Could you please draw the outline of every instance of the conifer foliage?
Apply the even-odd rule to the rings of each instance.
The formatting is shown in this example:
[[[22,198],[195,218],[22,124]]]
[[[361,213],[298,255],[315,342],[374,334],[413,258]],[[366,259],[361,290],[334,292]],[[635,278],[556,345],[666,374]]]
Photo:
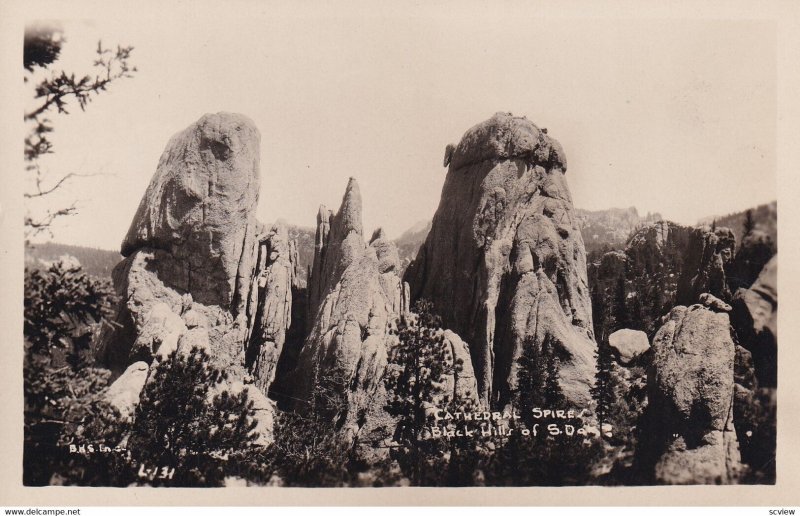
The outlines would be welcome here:
[[[109,382],[109,371],[95,367],[90,343],[99,325],[110,315],[114,295],[107,283],[90,278],[78,267],[69,267],[57,262],[46,269],[25,270],[24,309],[24,366],[23,370],[24,412],[23,479],[24,485],[43,485],[75,481],[87,484],[97,483],[108,476],[108,471],[96,467],[84,457],[70,452],[70,446],[85,442],[91,434],[93,444],[118,442],[120,437],[117,427],[107,422],[115,420],[115,411],[103,401],[102,394]]]
[[[202,349],[195,348],[185,355],[174,352],[151,372],[140,398],[136,411],[131,435],[128,443],[134,458],[134,466],[137,470],[150,471],[154,470],[175,471],[172,475],[143,475],[139,481],[157,485],[162,483],[175,486],[208,486],[221,485],[226,475],[225,466],[232,454],[245,452],[254,447],[258,435],[255,429],[253,402],[249,399],[246,389],[233,395],[222,385],[228,375],[212,365],[208,354]]]
[[[603,425],[609,421],[609,417],[617,401],[615,398],[615,379],[613,375],[614,359],[612,351],[607,339],[602,338],[595,354],[596,358],[596,366],[595,383],[591,390],[591,395],[595,402],[596,406],[595,410],[598,421],[598,427],[602,430]]]
[[[446,376],[459,372],[463,365],[460,361],[454,361],[443,336],[440,317],[434,314],[433,304],[425,300],[420,300],[415,305],[413,314],[399,317],[394,333],[398,336],[398,342],[390,351],[384,383],[389,396],[385,410],[397,420],[393,439],[397,444],[392,454],[413,485],[436,485],[441,479],[446,463],[445,457],[454,455],[441,440],[426,435],[426,426],[432,424],[433,417],[432,408],[456,410],[465,402],[453,398],[440,388]]]
[[[539,345],[534,335],[525,338],[523,351],[517,362],[517,385],[512,397],[512,405],[519,411],[520,419],[510,423],[511,433],[488,458],[486,468],[486,485],[513,486],[548,486],[581,485],[592,482],[592,466],[601,453],[601,447],[596,439],[577,433],[577,429],[582,428],[585,422],[579,417],[560,419],[534,416],[534,408],[539,413],[546,409],[552,411],[570,409],[566,401],[558,380],[558,354],[555,339],[548,334]],[[576,432],[567,434],[567,426]]]

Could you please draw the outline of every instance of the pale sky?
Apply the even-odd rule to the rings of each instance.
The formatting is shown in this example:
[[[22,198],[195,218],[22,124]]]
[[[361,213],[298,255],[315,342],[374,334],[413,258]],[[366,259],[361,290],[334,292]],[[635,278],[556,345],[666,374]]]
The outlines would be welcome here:
[[[274,13],[251,4],[251,12],[222,21],[215,17],[185,16],[180,23],[154,15],[145,20],[92,20],[63,22],[66,40],[60,61],[75,72],[88,72],[97,42],[135,46],[131,61],[140,69],[134,78],[116,83],[81,112],[55,117],[55,154],[47,163],[53,170],[111,174],[75,181],[54,203],[78,197],[81,212],[55,226],[55,241],[117,250],[169,137],[208,112],[229,111],[247,114],[261,131],[261,190],[258,218],[267,223],[279,218],[312,227],[320,204],[337,209],[349,177],[357,177],[362,191],[365,232],[382,225],[392,238],[435,212],[447,170],[441,164],[446,144],[457,143],[466,130],[499,110],[526,116],[562,143],[569,163],[567,178],[576,207],[588,209],[635,206],[641,214],[656,211],[673,221],[694,225],[701,217],[730,213],[776,199],[776,37],[772,22],[543,19],[488,10],[480,15],[456,10],[419,8],[391,14],[344,11]]]

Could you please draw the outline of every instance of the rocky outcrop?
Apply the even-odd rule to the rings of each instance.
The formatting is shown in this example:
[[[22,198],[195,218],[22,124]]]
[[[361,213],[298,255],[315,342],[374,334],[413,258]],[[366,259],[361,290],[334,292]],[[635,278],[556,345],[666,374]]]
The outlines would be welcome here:
[[[757,278],[749,289],[741,289],[736,293],[735,302],[740,309],[744,309],[741,314],[750,324],[753,334],[758,335],[769,333],[773,338],[777,336],[777,254],[766,264]]]
[[[713,311],[722,312],[730,312],[732,309],[731,305],[708,293],[702,293],[698,299],[699,303]]]
[[[740,343],[752,353],[760,385],[764,387],[775,387],[777,383],[777,310],[778,306],[777,292],[777,254],[767,263],[753,284],[747,289],[739,289],[734,296],[733,305],[732,320]]]
[[[445,370],[453,372],[446,375],[444,384],[441,388],[442,392],[451,400],[471,403],[473,407],[479,406],[478,389],[475,374],[473,369],[468,345],[456,334],[449,330],[444,330],[442,334],[444,343],[446,347],[446,357]]]
[[[129,366],[123,374],[111,385],[106,393],[105,398],[109,403],[119,411],[120,415],[124,420],[132,417],[139,402],[140,395],[148,376],[149,367],[147,363],[143,362],[135,362]]]
[[[679,279],[677,298],[677,302],[686,305],[697,302],[702,294],[708,293],[723,300],[729,300],[731,296],[726,277],[726,272],[733,259],[736,242],[734,234],[729,228],[719,227],[712,231],[695,230],[687,252],[685,268]]]
[[[749,288],[769,261],[777,252],[777,244],[770,234],[760,229],[753,229],[743,236],[741,244],[735,256],[729,279],[729,283],[734,292],[740,288]]]
[[[143,366],[163,360],[172,353],[185,354],[195,347],[203,349],[210,355],[213,365],[227,372],[230,382],[242,382],[249,378],[245,365],[245,350],[256,316],[257,291],[253,286],[258,246],[255,212],[258,199],[260,136],[252,122],[242,115],[220,113],[204,116],[169,141],[122,244],[122,254],[126,257],[113,271],[114,286],[121,299],[116,315],[116,324],[106,328],[99,337],[96,355],[116,376],[124,372],[112,389],[131,375],[129,365],[134,364],[138,375],[144,372]],[[260,324],[260,336],[276,337]],[[270,304],[270,311],[283,312]],[[271,270],[277,275],[277,266]]]
[[[597,334],[603,334],[603,319],[596,314],[607,312],[617,321],[636,325],[651,337],[659,327],[661,317],[677,305],[689,305],[710,300],[710,296],[719,300],[720,309],[732,299],[726,276],[732,265],[735,242],[733,233],[727,228],[706,229],[685,227],[668,221],[659,221],[641,228],[631,236],[624,251],[612,251],[591,263],[588,271],[597,325],[595,329]]]
[[[366,414],[375,404],[376,396],[380,396],[383,388],[381,378],[387,363],[387,351],[394,337],[389,334],[390,326],[398,315],[405,310],[402,285],[396,271],[399,261],[394,244],[386,240],[382,232],[377,232],[369,245],[364,242],[360,192],[356,179],[350,179],[340,208],[336,214],[323,207],[319,210],[314,264],[308,284],[310,332],[300,352],[295,370],[293,395],[296,409],[306,411],[313,402],[315,390],[325,387],[341,398],[346,413],[341,423],[344,435],[354,435],[362,425]]]
[[[277,366],[291,322],[293,288],[297,288],[297,251],[293,241],[289,241],[287,226],[280,222],[275,224],[259,238],[259,249],[254,284],[252,290],[255,295],[256,310],[253,319],[254,326],[251,332],[247,360],[247,364],[254,377],[256,386],[266,394],[275,378]]]
[[[697,484],[732,483],[736,481],[741,471],[739,448],[733,422],[735,349],[727,313],[714,312],[700,305],[688,307],[678,306],[671,311],[654,338],[652,364],[648,379],[648,406],[642,440],[638,452],[646,474],[657,484]]]
[[[675,288],[675,303],[689,305],[697,302],[701,294],[709,293],[723,300],[731,299],[726,279],[726,269],[732,261],[735,247],[735,237],[731,229],[719,227],[712,231],[701,228],[690,228],[666,221],[659,221],[641,229],[631,237],[626,248],[626,254],[632,262],[632,269],[642,273],[657,273],[664,269],[677,281]]]
[[[204,116],[196,123],[172,137],[160,159],[157,170],[139,206],[127,235],[122,243],[121,254],[128,257],[143,249],[158,249],[169,253],[171,260],[158,262],[157,266],[164,277],[169,277],[170,286],[192,295],[194,300],[205,305],[217,305],[237,313],[243,313],[253,264],[251,250],[255,235],[255,209],[258,203],[260,136],[252,121],[241,115],[219,113]]]
[[[548,335],[555,340],[560,361],[559,382],[571,402],[587,406],[594,373],[594,349],[591,309],[586,274],[585,252],[565,179],[566,158],[560,144],[527,119],[501,112],[467,131],[459,144],[445,155],[449,168],[438,207],[427,239],[405,275],[411,287],[411,301],[422,298],[432,301],[446,328],[450,328],[468,342],[482,402],[507,403],[524,345],[540,345]]]
[[[106,333],[100,341],[99,358],[119,374],[135,360],[152,361],[160,342],[181,331],[175,319],[193,307],[206,318],[211,345],[217,357],[239,354],[248,330],[246,311],[254,262],[255,216],[259,184],[259,133],[251,121],[244,116],[225,113],[205,116],[169,141],[122,245],[122,253],[126,258],[114,271],[115,287],[123,300],[117,313],[117,322],[121,327]],[[165,318],[173,321],[163,329]],[[229,356],[222,361],[236,361]]]
[[[650,349],[650,345],[646,333],[636,330],[626,329],[622,329],[610,334],[608,340],[609,344],[614,351],[622,365],[629,365],[633,359]]]

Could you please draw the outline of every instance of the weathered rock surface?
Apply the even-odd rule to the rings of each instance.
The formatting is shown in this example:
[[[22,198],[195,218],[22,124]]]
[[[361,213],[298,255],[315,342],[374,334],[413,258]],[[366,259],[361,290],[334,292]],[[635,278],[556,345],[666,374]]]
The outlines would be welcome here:
[[[256,294],[257,304],[250,340],[247,361],[248,365],[255,379],[256,385],[266,394],[275,378],[277,364],[286,339],[287,332],[291,324],[292,292],[297,280],[297,252],[293,241],[289,240],[286,224],[276,223],[259,240],[259,251],[255,278],[252,292]]]
[[[733,233],[726,228],[719,227],[713,232],[707,229],[686,227],[667,221],[658,221],[641,228],[630,238],[624,252],[612,251],[590,264],[588,272],[593,300],[607,306],[595,306],[595,310],[606,309],[615,320],[635,322],[651,337],[659,327],[661,317],[674,306],[699,303],[703,294],[719,299],[718,310],[731,300],[726,274],[732,265],[732,256],[735,243]],[[602,318],[595,316],[597,324],[602,324]],[[603,329],[596,327],[595,331],[600,335]]]
[[[726,269],[732,261],[735,245],[735,236],[729,228],[717,227],[713,232],[702,228],[689,228],[667,221],[658,221],[639,230],[630,240],[626,248],[626,253],[635,265],[639,265],[649,273],[658,272],[654,269],[667,267],[677,280],[675,297],[676,303],[687,305],[696,303],[702,293],[709,293],[723,300],[730,300],[730,293],[726,280]]]
[[[197,122],[171,138],[159,162],[158,168],[145,193],[122,245],[122,254],[127,257],[114,271],[115,287],[123,300],[116,317],[121,328],[106,333],[100,340],[99,357],[118,373],[134,360],[151,361],[158,341],[180,331],[172,326],[161,328],[164,317],[172,321],[194,305],[207,318],[209,337],[216,356],[222,349],[237,356],[247,332],[246,307],[249,296],[254,261],[255,215],[259,185],[259,133],[251,121],[242,115],[219,113],[204,116]],[[155,319],[150,314],[155,304],[159,306]],[[166,315],[167,306],[173,315]]]
[[[315,390],[321,386],[332,389],[343,398],[347,408],[346,420],[343,424],[343,434],[353,436],[363,424],[363,419],[383,390],[381,379],[387,363],[387,350],[394,338],[389,333],[390,325],[401,311],[405,310],[402,285],[395,272],[398,262],[396,248],[378,232],[370,245],[365,244],[361,216],[361,199],[357,182],[351,177],[339,210],[335,215],[323,207],[319,211],[314,265],[309,282],[309,315],[311,330],[301,350],[295,371],[293,396],[300,400],[294,407],[300,410],[307,409]]]
[[[714,312],[700,305],[688,307],[678,306],[671,311],[653,341],[653,361],[648,380],[649,402],[642,442],[638,451],[647,471],[656,483],[671,484],[706,484],[735,482],[741,471],[740,455],[733,420],[735,350],[727,314]]]
[[[734,292],[740,288],[749,288],[753,283],[767,263],[777,252],[777,244],[774,238],[768,232],[761,229],[754,229],[743,236],[740,247],[734,258],[734,262],[729,275],[729,283]]]
[[[453,374],[447,376],[443,389],[451,400],[471,401],[476,407],[479,402],[477,383],[470,356],[469,347],[459,336],[450,330],[443,330],[444,342],[448,348],[448,362],[445,366],[449,369],[453,367]]]
[[[752,323],[752,331],[757,335],[767,332],[773,336],[777,337],[777,255],[775,255],[764,267],[756,280],[749,289],[741,289],[736,293],[735,300],[736,304],[745,309],[743,313]]]
[[[134,363],[137,375],[146,374],[146,366],[166,359],[171,353],[188,354],[194,347],[203,349],[210,355],[213,365],[227,372],[231,382],[240,382],[249,376],[245,367],[245,348],[255,319],[257,292],[251,293],[258,248],[255,212],[258,199],[260,136],[252,122],[242,115],[220,113],[206,116],[171,138],[161,158],[157,169],[145,193],[122,245],[122,254],[127,257],[113,271],[114,286],[121,300],[117,308],[116,325],[105,328],[99,338],[96,354],[99,361],[109,367],[127,385],[140,384],[130,379]],[[271,405],[264,405],[262,412],[271,410]]]
[[[730,312],[732,309],[731,305],[708,293],[704,293],[699,296],[699,303],[713,311],[724,312]]]
[[[482,402],[507,402],[516,375],[517,361],[526,338],[540,346],[547,334],[555,339],[562,366],[558,374],[563,390],[572,402],[587,406],[594,373],[594,349],[592,319],[586,275],[585,251],[565,179],[566,159],[560,144],[527,119],[500,112],[467,131],[458,145],[446,157],[449,168],[438,207],[427,239],[404,276],[410,284],[412,301],[423,297],[433,302],[446,328],[452,329],[468,342]]]
[[[149,368],[148,364],[144,362],[135,362],[129,366],[126,370],[108,389],[105,396],[106,400],[119,411],[122,418],[128,418],[132,417],[139,402],[140,395],[148,376]]]
[[[626,329],[622,329],[610,334],[608,340],[609,344],[616,352],[622,365],[628,365],[633,359],[650,349],[650,344],[645,332],[636,330]]]
[[[157,170],[140,204],[121,249],[122,256],[130,256],[143,247],[168,251],[172,259],[169,263],[159,264],[169,275],[170,286],[191,294],[195,301],[209,305],[218,305],[241,313],[249,285],[249,275],[252,267],[251,249],[255,235],[255,210],[258,203],[260,135],[252,121],[241,115],[226,113],[204,115],[197,123],[172,137],[160,159]]]

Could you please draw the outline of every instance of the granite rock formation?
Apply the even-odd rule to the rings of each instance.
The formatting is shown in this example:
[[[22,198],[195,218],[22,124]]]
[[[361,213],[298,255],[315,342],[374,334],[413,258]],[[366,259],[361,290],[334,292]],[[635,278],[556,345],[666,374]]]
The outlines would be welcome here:
[[[756,336],[767,333],[773,337],[777,337],[777,254],[766,264],[753,284],[747,289],[741,289],[736,293],[735,300],[737,305],[746,309],[746,316],[751,321],[752,331]]]
[[[650,349],[650,345],[646,333],[637,330],[625,329],[621,329],[610,334],[608,340],[609,344],[619,358],[619,362],[623,365],[628,365],[635,358]]]
[[[336,214],[321,206],[318,216],[314,262],[308,285],[310,331],[299,354],[292,384],[296,410],[308,410],[316,388],[329,388],[342,398],[346,411],[341,424],[343,436],[353,436],[363,425],[367,413],[377,405],[383,389],[381,379],[387,363],[387,351],[395,337],[388,332],[397,315],[407,310],[403,285],[396,272],[399,264],[396,247],[378,230],[369,244],[365,243],[361,215],[361,198],[357,182],[351,177],[340,208]]]
[[[240,114],[219,113],[207,115],[170,139],[123,242],[121,251],[125,258],[113,271],[114,286],[121,300],[116,312],[116,325],[106,328],[99,338],[95,355],[117,376],[127,370],[109,390],[120,390],[119,381],[132,385],[130,364],[140,377],[144,366],[163,360],[172,352],[185,353],[196,347],[206,350],[215,366],[228,372],[231,385],[250,379],[245,364],[245,350],[256,313],[256,291],[251,295],[255,269],[258,224],[255,219],[259,188],[260,134],[252,122]],[[270,430],[264,411],[271,411],[272,403],[257,389],[249,389],[261,412],[262,443],[268,442]]]
[[[221,113],[202,117],[199,121],[171,138],[136,213],[121,250],[126,259],[114,269],[114,284],[122,300],[116,318],[121,327],[107,334],[100,341],[99,357],[117,374],[135,360],[151,361],[165,338],[183,331],[175,319],[193,308],[206,318],[212,347],[221,360],[234,361],[234,357],[221,355],[238,354],[247,333],[247,305],[251,283],[256,226],[255,215],[259,184],[259,133],[250,120],[240,115]]]
[[[728,271],[732,267],[735,242],[733,234],[729,229],[720,227],[713,230],[686,227],[667,221],[659,221],[641,228],[631,236],[624,251],[613,251],[593,260],[588,269],[596,325],[595,331],[599,336],[603,333],[601,312],[607,312],[613,319],[626,325],[635,324],[651,337],[659,327],[660,318],[677,305],[689,305],[702,302],[701,296],[718,298],[721,307],[732,299],[728,284]]]
[[[259,238],[259,246],[254,283],[252,290],[252,301],[256,307],[248,350],[247,363],[255,379],[256,386],[266,394],[275,379],[277,366],[291,322],[293,288],[297,288],[297,251],[294,241],[290,241],[286,225],[279,221]]]
[[[743,236],[740,247],[735,256],[733,266],[729,278],[729,283],[734,292],[740,288],[748,288],[757,278],[761,271],[772,257],[777,253],[777,244],[771,235],[760,229],[753,229]]]
[[[638,451],[646,472],[656,484],[725,484],[735,482],[742,471],[738,443],[733,421],[735,346],[732,337],[728,314],[712,311],[700,305],[674,307],[653,339],[653,357],[648,379],[648,405],[642,441]]]
[[[643,228],[632,236],[626,248],[626,253],[635,265],[644,265],[644,270],[652,269],[662,264],[675,269],[670,271],[677,280],[675,296],[676,303],[686,305],[695,304],[702,293],[709,293],[723,300],[731,299],[726,279],[726,270],[734,257],[735,237],[731,229],[719,227],[712,231],[701,228],[690,228],[666,221],[659,221]]]
[[[518,359],[525,344],[539,346],[549,334],[555,341],[561,365],[558,380],[570,401],[588,407],[595,366],[592,318],[586,274],[585,250],[565,179],[567,162],[560,144],[527,119],[499,113],[468,130],[458,145],[446,152],[445,163],[450,163],[440,202],[427,238],[405,275],[411,287],[411,300],[425,298],[432,301],[446,328],[453,330],[468,343],[482,403],[507,403],[515,382]]]
[[[129,366],[126,370],[109,388],[106,394],[106,398],[109,403],[119,411],[120,415],[124,419],[131,418],[139,401],[140,394],[148,377],[149,367],[147,363],[143,362],[135,362]]]
[[[699,303],[708,308],[714,311],[723,312],[730,312],[732,309],[731,305],[708,293],[702,293],[698,299]]]
[[[470,356],[469,347],[458,335],[448,329],[443,331],[444,342],[448,349],[447,357],[450,362],[446,367],[454,369],[452,375],[446,376],[442,390],[452,400],[468,401],[477,407],[479,403],[477,383]]]

